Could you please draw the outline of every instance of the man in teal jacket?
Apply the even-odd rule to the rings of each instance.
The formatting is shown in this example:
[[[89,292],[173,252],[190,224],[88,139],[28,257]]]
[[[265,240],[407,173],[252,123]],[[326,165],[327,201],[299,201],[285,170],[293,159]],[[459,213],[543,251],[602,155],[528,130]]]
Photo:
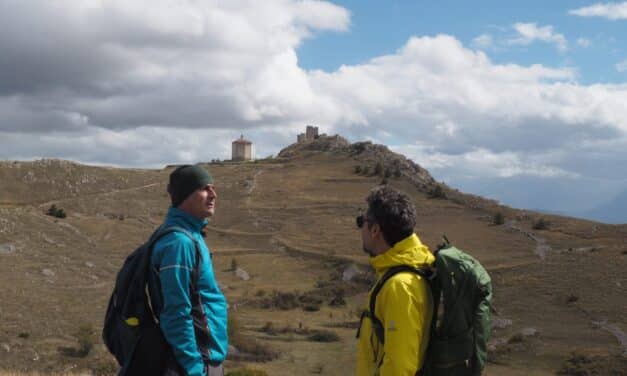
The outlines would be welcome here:
[[[173,358],[168,361],[167,375],[212,376],[220,376],[224,374],[222,364],[226,357],[228,348],[227,325],[227,303],[215,279],[210,251],[205,244],[201,230],[208,224],[208,218],[214,215],[217,196],[211,175],[199,165],[184,165],[172,172],[169,179],[168,192],[172,202],[163,225],[164,227],[177,226],[187,231],[193,238],[182,232],[174,232],[165,236],[156,243],[151,260],[156,282],[161,293],[159,297],[153,297],[154,310],[160,321],[160,326],[165,338],[171,347]],[[195,275],[196,287],[192,287]]]

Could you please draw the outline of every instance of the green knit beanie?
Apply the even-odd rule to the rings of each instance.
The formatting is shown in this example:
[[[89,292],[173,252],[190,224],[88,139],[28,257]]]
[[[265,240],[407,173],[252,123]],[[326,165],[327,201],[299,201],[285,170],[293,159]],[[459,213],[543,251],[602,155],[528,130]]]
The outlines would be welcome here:
[[[198,165],[184,165],[177,168],[170,174],[169,179],[168,191],[171,197],[172,205],[173,207],[177,207],[191,194],[199,188],[213,183],[212,177],[207,170]]]

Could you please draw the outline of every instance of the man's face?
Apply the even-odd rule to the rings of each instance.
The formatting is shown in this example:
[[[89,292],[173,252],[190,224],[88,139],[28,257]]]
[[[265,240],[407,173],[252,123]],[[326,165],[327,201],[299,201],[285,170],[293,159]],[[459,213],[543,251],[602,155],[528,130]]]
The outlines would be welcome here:
[[[178,208],[187,212],[198,219],[202,219],[210,217],[214,215],[217,195],[214,184],[208,184],[199,188],[187,197],[178,207]]]
[[[371,256],[375,255],[374,243],[373,238],[371,231],[372,224],[369,223],[366,215],[361,215],[356,220],[358,228],[360,228],[362,243],[362,247],[364,252]]]

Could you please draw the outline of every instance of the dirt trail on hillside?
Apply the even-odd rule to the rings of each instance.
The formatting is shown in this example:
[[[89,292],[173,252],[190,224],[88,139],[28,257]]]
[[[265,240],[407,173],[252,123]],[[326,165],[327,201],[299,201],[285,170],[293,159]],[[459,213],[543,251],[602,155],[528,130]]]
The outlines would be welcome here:
[[[149,188],[155,186],[162,185],[166,183],[151,183],[145,185],[123,189],[118,189],[109,191],[84,194],[78,196],[59,199],[51,200],[44,202],[36,204],[31,204],[37,206],[44,207],[50,205],[72,200],[78,198],[78,197],[82,198],[103,196],[134,191]],[[29,205],[28,203],[23,205]]]
[[[536,247],[533,252],[540,257],[540,259],[544,260],[547,254],[552,251],[552,247],[546,243],[546,239],[540,237],[530,231],[527,231],[517,226],[515,221],[510,221],[506,226],[511,229],[516,230],[536,243]]]

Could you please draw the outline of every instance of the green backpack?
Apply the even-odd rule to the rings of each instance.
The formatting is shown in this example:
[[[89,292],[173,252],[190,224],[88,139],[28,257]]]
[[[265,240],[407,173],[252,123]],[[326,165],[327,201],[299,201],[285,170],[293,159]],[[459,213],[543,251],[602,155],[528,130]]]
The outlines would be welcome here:
[[[480,375],[486,363],[487,347],[491,329],[490,316],[491,312],[492,292],[491,280],[486,270],[477,260],[449,243],[448,239],[444,237],[445,243],[434,252],[435,262],[432,269],[419,269],[406,265],[395,266],[387,270],[374,287],[370,296],[368,315],[372,321],[372,327],[380,342],[384,344],[384,330],[381,321],[374,316],[376,299],[378,293],[388,279],[400,272],[410,272],[418,274],[428,280],[434,297],[434,308],[429,345],[423,367],[417,374],[424,376],[451,376]]]

